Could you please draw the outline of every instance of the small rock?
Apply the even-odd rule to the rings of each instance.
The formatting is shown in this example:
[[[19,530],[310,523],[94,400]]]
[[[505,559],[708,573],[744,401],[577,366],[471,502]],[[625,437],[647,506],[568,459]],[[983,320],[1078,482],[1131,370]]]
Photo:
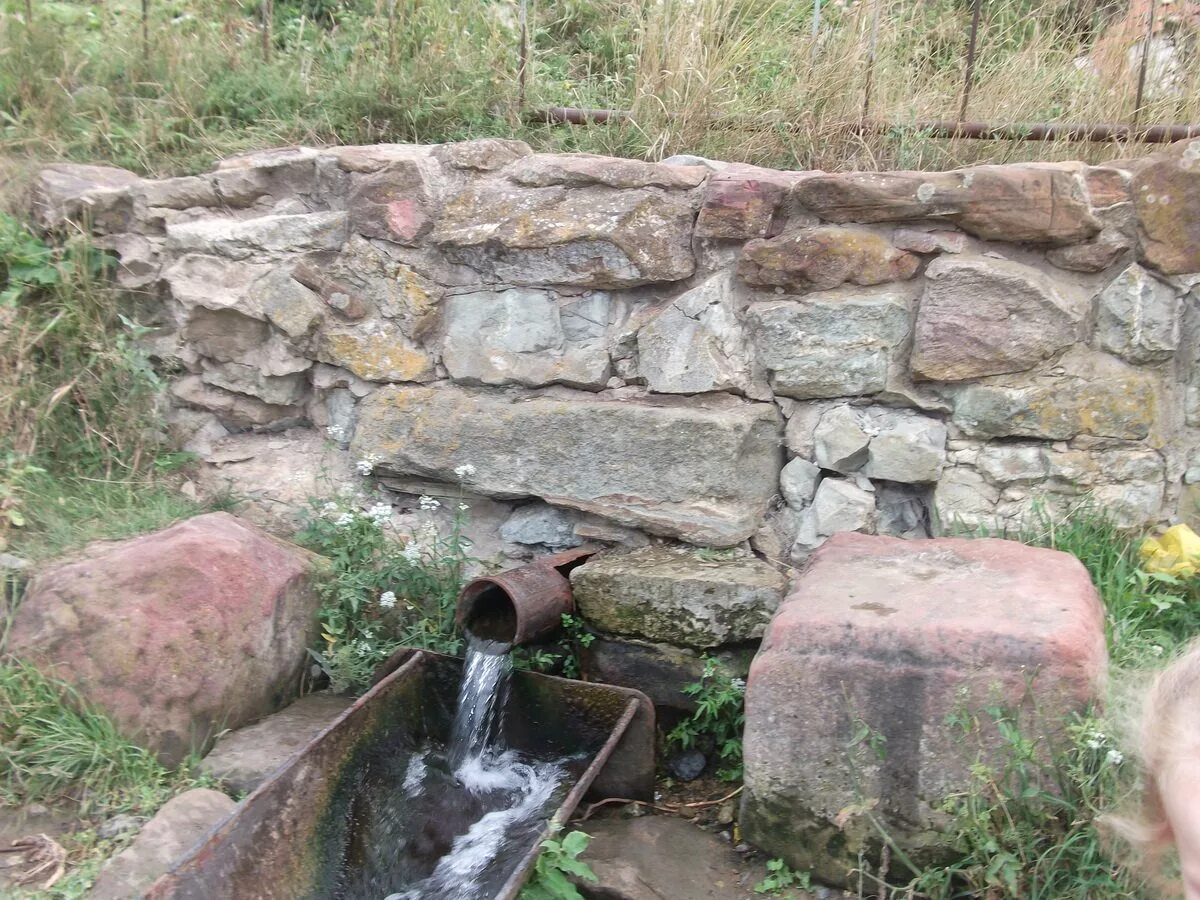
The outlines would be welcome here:
[[[921,254],[944,253],[962,253],[966,248],[966,235],[960,232],[943,230],[925,231],[909,228],[898,228],[893,235],[893,244],[899,249]]]
[[[1098,342],[1102,348],[1136,364],[1160,362],[1170,358],[1180,343],[1181,318],[1180,313],[1182,302],[1174,288],[1152,276],[1140,266],[1132,264],[1114,279],[1097,297],[1096,325]]]
[[[849,227],[821,226],[771,238],[755,238],[746,244],[738,266],[738,275],[750,284],[762,286],[780,286],[794,290],[820,290],[834,288],[847,282],[862,286],[905,280],[914,277],[918,266],[918,259],[907,252],[899,250],[875,233],[864,229]]]
[[[717,815],[717,821],[719,825],[727,826],[733,823],[736,817],[736,804],[734,800],[728,800],[719,807]]]
[[[564,549],[579,546],[583,541],[575,534],[575,527],[579,518],[578,514],[542,503],[537,502],[517,508],[499,530],[503,540],[525,545],[543,545],[556,549]]]
[[[820,467],[847,474],[859,470],[867,461],[872,429],[861,412],[847,405],[832,408],[822,416],[814,433],[816,461]]]
[[[221,792],[209,789],[197,788],[181,794],[166,803],[143,828],[131,845],[105,863],[89,895],[90,900],[120,900],[131,897],[139,897],[208,831],[232,812],[237,804]]]
[[[233,791],[251,792],[347,709],[352,701],[329,693],[315,693],[301,698],[281,711],[269,716],[254,724],[222,735],[213,749],[200,763],[200,771],[214,777]]]
[[[796,509],[800,509],[810,504],[815,493],[820,473],[820,467],[805,459],[795,458],[785,465],[780,476],[781,491],[788,505]]]
[[[703,753],[697,750],[690,750],[677,755],[670,759],[668,763],[668,769],[675,777],[685,782],[693,781],[703,773],[707,765],[707,758]]]

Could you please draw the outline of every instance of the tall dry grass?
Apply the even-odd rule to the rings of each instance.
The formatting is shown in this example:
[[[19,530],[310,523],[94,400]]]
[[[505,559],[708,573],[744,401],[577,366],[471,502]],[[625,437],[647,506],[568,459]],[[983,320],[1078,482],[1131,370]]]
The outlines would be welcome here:
[[[22,5],[9,1],[0,10],[0,153],[105,160],[158,174],[196,169],[229,152],[288,142],[436,141],[483,135],[521,136],[540,148],[576,149],[657,158],[680,151],[786,167],[939,167],[977,160],[1125,156],[1140,148],[933,140],[912,127],[917,121],[954,119],[961,97],[971,0],[822,0],[821,31],[813,38],[813,0],[528,0],[531,48],[526,97],[529,106],[570,105],[633,110],[633,120],[622,127],[555,129],[525,124],[517,114],[518,2],[453,3],[448,0],[298,0],[277,2],[269,55],[251,3],[150,0],[147,44],[141,38],[140,0],[37,3],[34,24],[23,22]],[[969,118],[992,122],[1133,120],[1142,1],[1131,16],[1122,0],[986,0]],[[1199,15],[1185,15],[1195,4],[1160,5],[1159,23],[1177,43],[1171,90],[1161,90],[1162,60],[1153,65],[1141,122],[1200,122]],[[896,126],[882,134],[859,135],[849,127],[863,117],[869,72],[869,115]]]

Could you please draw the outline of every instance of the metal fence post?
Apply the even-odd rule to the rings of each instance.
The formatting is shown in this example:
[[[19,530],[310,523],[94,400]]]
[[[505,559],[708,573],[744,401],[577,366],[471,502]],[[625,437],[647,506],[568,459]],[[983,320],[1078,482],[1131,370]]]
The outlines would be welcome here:
[[[973,80],[976,55],[978,30],[981,18],[982,0],[974,0],[973,8],[964,73],[964,82],[958,117],[959,122],[965,121]]]
[[[1156,9],[1156,0],[1150,0],[1149,14],[1146,33],[1143,42],[1139,74],[1132,125],[1132,129],[1135,133],[1138,127],[1143,106],[1144,95],[1151,41],[1152,41]]]

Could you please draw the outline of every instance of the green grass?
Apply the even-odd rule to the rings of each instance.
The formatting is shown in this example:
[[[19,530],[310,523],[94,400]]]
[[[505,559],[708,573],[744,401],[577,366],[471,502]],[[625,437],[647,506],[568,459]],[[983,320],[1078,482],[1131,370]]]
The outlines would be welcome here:
[[[143,45],[140,1],[110,0],[105,3],[33,1],[34,21],[24,22],[24,0],[1,0],[0,22],[0,151],[19,157],[59,157],[112,163],[157,174],[207,169],[215,158],[245,149],[292,143],[434,142],[480,136],[520,137],[543,149],[571,149],[652,158],[686,152],[791,168],[933,168],[984,160],[1130,156],[1138,147],[933,140],[911,126],[920,119],[952,119],[958,110],[969,0],[882,0],[877,4],[824,4],[821,37],[812,42],[810,0],[542,0],[530,3],[530,55],[522,110],[515,3],[436,0],[277,2],[269,52],[264,53],[257,4],[217,0],[149,0],[148,41]],[[1102,60],[1095,78],[1083,74],[1075,61],[1089,54],[1117,13],[1111,4],[1057,0],[989,0],[985,8],[971,118],[995,121],[1130,121],[1136,81],[1121,60]],[[1143,123],[1200,119],[1200,64],[1186,49],[1179,58],[1185,73],[1178,95],[1152,94],[1141,116]],[[548,128],[526,123],[521,112],[554,105],[633,109],[635,119],[622,127]],[[872,75],[871,113],[897,125],[885,134],[862,136],[846,128],[862,116],[873,11],[881,17]]]
[[[163,766],[152,753],[121,736],[111,720],[88,705],[67,683],[48,677],[27,664],[10,660],[0,664],[0,804],[15,806],[33,802],[52,804],[68,800],[79,804],[82,815],[151,812],[193,780],[186,774],[175,773]]]
[[[109,718],[89,705],[67,683],[46,676],[33,667],[11,659],[0,662],[0,810],[38,803],[53,806],[67,804],[78,813],[83,827],[59,840],[68,852],[68,872],[51,890],[17,889],[12,895],[69,900],[85,897],[104,860],[128,843],[130,836],[103,841],[88,823],[99,823],[119,812],[150,817],[170,798],[189,788],[216,786],[209,778],[192,776],[190,761],[174,772],[161,764],[153,754],[122,736]]]

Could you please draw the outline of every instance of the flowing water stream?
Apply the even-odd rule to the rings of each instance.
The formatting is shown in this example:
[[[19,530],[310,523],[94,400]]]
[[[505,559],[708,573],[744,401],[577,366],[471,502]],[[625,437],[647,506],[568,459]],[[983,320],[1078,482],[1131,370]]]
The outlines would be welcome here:
[[[534,759],[505,746],[502,721],[505,692],[512,665],[506,644],[470,639],[448,743],[429,741],[406,752],[396,752],[373,759],[360,786],[352,816],[355,835],[336,895],[343,900],[480,900],[496,894],[543,826],[547,814],[560,803],[580,765],[578,758]]]

